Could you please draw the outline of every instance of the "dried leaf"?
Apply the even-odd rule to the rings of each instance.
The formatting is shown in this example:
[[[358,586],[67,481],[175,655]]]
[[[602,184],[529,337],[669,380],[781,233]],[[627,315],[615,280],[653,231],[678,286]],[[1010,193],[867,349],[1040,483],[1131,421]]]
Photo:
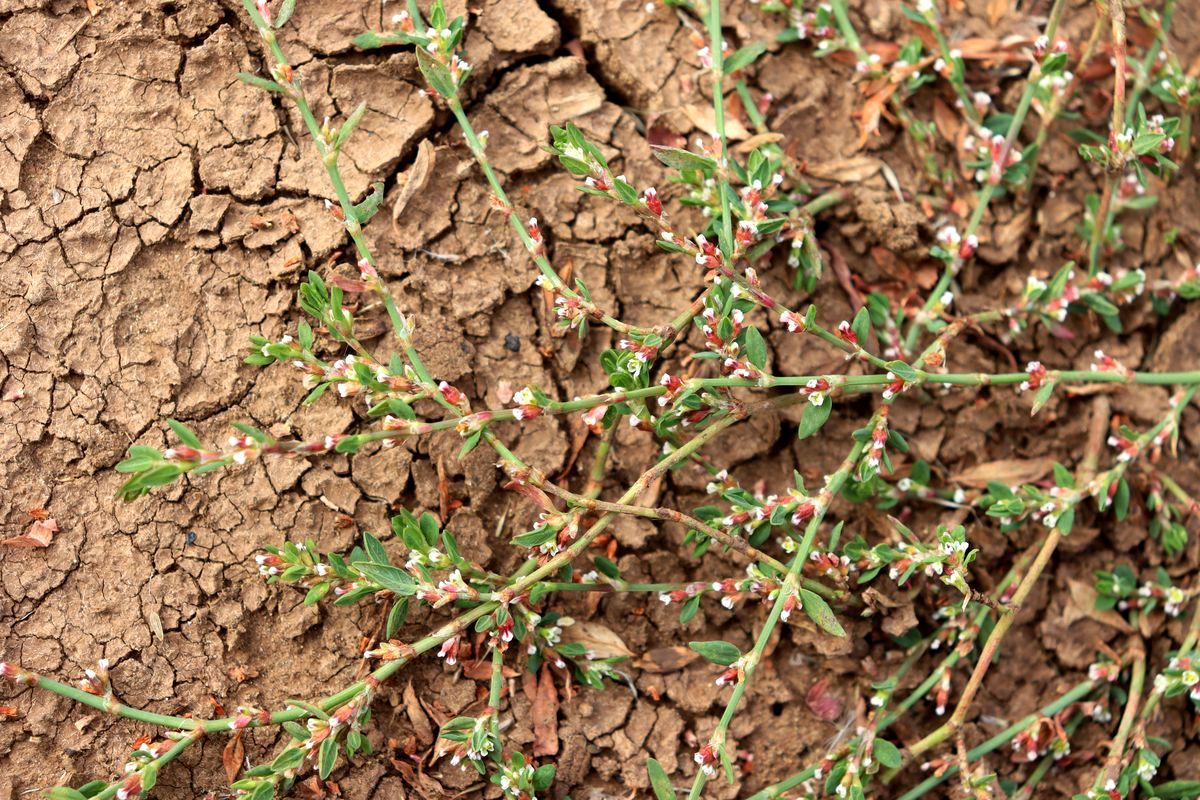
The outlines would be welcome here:
[[[1007,15],[1010,9],[1010,0],[987,0],[986,7],[986,14],[990,25],[996,26],[1002,18]]]
[[[47,519],[35,521],[30,527],[26,533],[18,536],[0,540],[0,544],[16,547],[35,548],[44,548],[49,546],[54,535],[59,530],[56,522],[52,517]]]
[[[558,694],[551,671],[547,667],[543,667],[531,711],[534,740],[533,745],[534,756],[556,755],[559,747],[557,717],[559,706]]]
[[[934,98],[933,105],[933,116],[936,127],[939,133],[946,141],[957,144],[959,140],[959,135],[963,128],[962,117],[952,109],[949,105],[939,98]],[[967,154],[972,156],[975,154]]]
[[[583,644],[590,657],[597,658],[625,657],[632,658],[634,654],[614,631],[599,623],[575,621],[575,624],[565,627],[562,633],[562,641],[566,642]]]
[[[232,783],[236,780],[245,759],[245,751],[242,739],[242,731],[238,730],[230,739],[223,750],[222,759],[228,782]]]
[[[1034,458],[1030,459],[1003,459],[979,464],[950,477],[952,482],[983,489],[989,481],[997,481],[1009,486],[1038,481],[1050,472],[1054,461],[1049,458]]]
[[[426,188],[433,173],[436,160],[436,152],[429,140],[425,139],[419,143],[413,165],[408,171],[406,181],[397,198],[393,207],[392,215],[393,225],[397,224],[407,205],[413,197]]]
[[[156,611],[152,611],[148,614],[147,621],[149,626],[156,639],[161,642],[164,638],[164,633],[163,624],[160,616]]]
[[[423,746],[427,746],[433,742],[434,736],[428,718],[424,712],[418,699],[411,681],[406,686],[403,692],[403,699],[406,713],[412,725],[412,729],[418,740]]]
[[[898,88],[900,84],[891,84],[867,98],[862,108],[854,112],[853,116],[858,117],[860,129],[860,137],[856,145],[855,150],[862,149],[873,135],[877,135],[881,117],[884,109],[890,97]]]
[[[682,111],[692,124],[710,137],[716,135],[715,113],[711,105],[701,105],[687,104],[682,107]],[[739,141],[749,138],[751,134],[739,120],[727,117],[725,121],[726,136],[729,141]]]
[[[784,138],[783,134],[772,132],[764,132],[766,133],[757,134],[740,143],[732,149],[735,153],[742,154],[748,154],[761,145],[782,141]]]
[[[638,660],[634,662],[634,666],[646,672],[657,674],[663,674],[680,670],[686,667],[699,657],[698,653],[688,647],[680,646],[655,648],[644,653]]]
[[[1090,582],[1073,578],[1067,580],[1071,597],[1071,604],[1076,607],[1076,611],[1081,615],[1125,633],[1132,633],[1133,629],[1124,618],[1116,611],[1112,609],[1103,611],[1096,609],[1095,604],[1097,594],[1094,587]]]
[[[829,678],[823,678],[810,688],[806,695],[805,700],[807,706],[819,719],[829,722],[836,721],[841,717],[844,705],[842,700],[828,691]]]
[[[651,125],[647,128],[646,139],[647,143],[651,146],[669,147],[680,149],[685,148],[687,144],[687,138],[681,134],[663,126]]]
[[[863,155],[819,163],[810,163],[807,174],[813,178],[844,183],[858,183],[879,173],[883,165],[881,160],[872,156]]]

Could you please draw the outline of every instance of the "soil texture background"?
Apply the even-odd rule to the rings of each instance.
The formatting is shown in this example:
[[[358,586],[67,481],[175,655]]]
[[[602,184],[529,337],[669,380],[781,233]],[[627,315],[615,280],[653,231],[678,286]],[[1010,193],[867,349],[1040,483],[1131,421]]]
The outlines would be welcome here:
[[[350,262],[342,227],[324,208],[333,193],[298,117],[234,76],[263,68],[259,41],[233,0],[0,0],[0,529],[11,538],[47,515],[59,528],[48,548],[0,548],[0,656],[67,681],[107,657],[118,696],[128,704],[178,715],[324,696],[356,679],[360,638],[380,623],[374,610],[303,607],[298,590],[263,585],[252,559],[259,546],[312,536],[323,551],[348,551],[362,529],[384,535],[395,507],[434,511],[470,557],[504,574],[520,564],[507,539],[530,525],[535,511],[507,491],[486,447],[460,460],[453,430],[380,452],[270,462],[204,476],[125,506],[114,467],[132,442],[166,446],[166,417],[183,419],[210,441],[222,441],[234,419],[298,437],[346,432],[362,424],[363,409],[328,396],[308,407],[294,372],[244,366],[247,337],[296,331],[295,289],[306,269],[329,273]],[[464,389],[478,408],[502,406],[529,383],[563,400],[605,387],[597,356],[615,343],[608,331],[561,337],[522,247],[502,218],[449,115],[424,96],[411,49],[356,52],[349,40],[391,16],[392,7],[358,0],[303,0],[280,37],[321,116],[343,117],[364,99],[368,110],[342,161],[352,197],[384,180],[386,205],[366,230],[400,307],[418,316],[417,347],[433,374]],[[556,266],[584,279],[599,303],[633,324],[658,324],[688,304],[703,286],[696,264],[660,251],[631,215],[585,198],[543,147],[550,125],[574,120],[634,182],[673,196],[647,140],[682,142],[704,132],[707,96],[699,90],[694,18],[628,0],[478,0],[470,5],[468,112],[522,215],[540,218]],[[731,613],[710,602],[688,623],[647,595],[555,601],[571,617],[617,635],[631,654],[627,683],[596,692],[513,673],[502,715],[510,744],[528,749],[551,724],[559,773],[554,793],[587,800],[649,796],[644,760],[654,755],[680,786],[695,773],[691,753],[710,733],[727,697],[710,665],[688,657],[687,641],[722,638],[748,649],[766,607]],[[796,45],[774,45],[749,75],[753,89],[773,96],[769,120],[821,189],[845,186],[849,199],[821,216],[817,235],[847,279],[828,270],[813,297],[794,291],[784,263],[762,270],[767,286],[794,307],[813,301],[827,324],[854,314],[847,286],[921,298],[937,276],[928,252],[937,220],[914,196],[929,190],[919,154],[889,123],[860,150],[854,112],[863,102],[850,68]],[[885,596],[873,618],[845,618],[846,639],[823,636],[805,618],[783,628],[730,733],[740,760],[737,786],[712,781],[706,796],[735,798],[789,775],[822,754],[897,660],[888,635],[912,625],[910,603]],[[1080,681],[1099,644],[1120,648],[1126,634],[1097,620],[1072,586],[1122,561],[1146,572],[1160,564],[1186,585],[1200,563],[1200,537],[1173,561],[1150,538],[1136,480],[1134,510],[1124,523],[1083,513],[988,675],[968,738],[974,744]],[[484,796],[474,772],[421,762],[441,721],[485,704],[486,673],[422,658],[381,691],[370,733],[379,752],[297,792],[359,799]],[[1056,459],[1073,468],[1082,453],[1090,399],[1061,393],[1035,418],[1015,392],[966,389],[897,403],[891,420],[942,480],[995,459]],[[956,304],[974,311],[1018,295],[1028,273],[1048,274],[1082,249],[1075,226],[1100,177],[1080,161],[1063,125],[1052,132],[1033,194],[994,202]],[[63,699],[3,689],[0,699],[16,713],[0,724],[0,800],[52,786],[113,776],[144,726],[99,715]],[[1086,364],[1097,347],[1140,369],[1194,369],[1200,349],[1200,306],[1179,306],[1165,319],[1141,302],[1123,315],[1126,332],[1117,337],[1095,320],[1074,320],[1069,340],[1037,330],[1004,347],[991,335],[967,333],[949,356],[955,371],[1010,371],[1035,358],[1057,367]],[[797,442],[793,410],[757,415],[712,450],[746,487],[782,488],[796,469],[815,480],[835,468],[872,401],[842,402],[818,438]],[[1184,163],[1152,211],[1123,214],[1120,265],[1161,273],[1200,246],[1200,188],[1193,163]],[[622,519],[601,546],[631,581],[711,580],[741,573],[741,561],[692,556],[679,526]],[[596,443],[575,417],[498,428],[520,457],[577,488]],[[948,35],[1006,40],[1035,37],[1047,3],[964,1],[948,20]],[[212,737],[163,772],[158,797],[227,796],[222,737]],[[778,374],[842,372],[843,356],[761,321]],[[1155,731],[1176,743],[1160,777],[1200,778],[1200,740],[1180,704],[1168,702]],[[986,518],[969,520],[980,571],[998,576],[1035,539],[1030,529],[1007,536]],[[611,497],[653,463],[659,449],[647,432],[619,431],[606,485]],[[906,39],[911,29],[894,2],[852,2],[855,23],[867,41]],[[1166,412],[1166,388],[1111,391],[1113,414],[1144,430]],[[705,503],[705,475],[691,464],[655,487],[651,503],[688,510]],[[732,4],[726,34],[740,43],[772,37],[779,24],[748,4]],[[1186,412],[1177,481],[1200,493],[1198,413]],[[1044,797],[1070,796],[1095,770],[1081,755],[1045,779]],[[1112,80],[1086,81],[1074,110],[1102,127]],[[1180,12],[1171,36],[1185,63],[1200,55],[1200,20]],[[851,533],[885,531],[885,512],[837,503]],[[362,310],[360,337],[386,353],[392,345],[381,308]],[[913,741],[939,723],[927,701],[895,728],[896,740]],[[1155,662],[1180,636],[1182,621],[1156,621],[1148,634]],[[1093,3],[1068,3],[1067,36],[1081,42],[1092,25]],[[250,763],[265,761],[280,743],[273,730],[243,737]],[[998,105],[1012,109],[1020,92],[1022,65],[995,86]],[[1112,729],[1088,723],[1074,740],[1076,754],[1099,748]],[[695,332],[665,360],[672,374],[701,341]],[[1007,776],[1026,774],[1001,750],[988,763]],[[912,527],[937,523],[935,508],[914,505]],[[408,625],[420,633],[440,616],[416,614]],[[932,117],[928,90],[915,111]]]

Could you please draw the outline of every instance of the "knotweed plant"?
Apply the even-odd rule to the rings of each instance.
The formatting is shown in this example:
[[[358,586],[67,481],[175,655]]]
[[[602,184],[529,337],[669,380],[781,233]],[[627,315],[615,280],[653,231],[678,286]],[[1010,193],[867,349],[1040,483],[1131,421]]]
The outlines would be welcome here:
[[[1111,132],[1080,149],[1104,174],[1104,191],[1082,224],[1084,256],[1049,275],[1029,275],[1022,292],[1003,306],[969,314],[956,312],[957,275],[974,260],[988,203],[1006,194],[1019,198],[1035,173],[1037,144],[1018,144],[1030,108],[1051,122],[1074,94],[1073,44],[1057,37],[1065,2],[1054,2],[1043,34],[1013,55],[1029,72],[1017,108],[1001,113],[990,95],[974,88],[966,59],[940,26],[940,8],[930,0],[905,9],[916,35],[882,55],[861,44],[843,0],[805,10],[796,2],[762,4],[789,17],[782,41],[815,40],[817,56],[848,52],[866,92],[890,102],[906,132],[928,138],[932,128],[903,107],[912,94],[948,87],[968,132],[955,156],[969,167],[971,210],[965,224],[943,211],[928,250],[942,272],[924,304],[899,307],[873,292],[850,320],[826,319],[816,307],[792,308],[759,280],[777,252],[794,272],[793,287],[810,291],[824,276],[813,216],[843,200],[842,191],[813,197],[797,162],[770,136],[735,156],[726,137],[727,102],[736,95],[753,126],[766,130],[762,108],[741,76],[766,49],[761,42],[734,48],[726,41],[720,2],[679,3],[703,20],[707,36],[699,44],[703,83],[711,91],[716,132],[689,148],[654,147],[675,188],[668,194],[614,169],[599,147],[568,119],[547,131],[545,146],[593,201],[628,208],[664,250],[704,275],[704,287],[687,307],[655,327],[629,325],[600,306],[582,280],[561,277],[544,226],[512,202],[488,159],[486,133],[473,130],[461,97],[473,69],[462,47],[467,21],[449,17],[439,0],[424,14],[411,2],[386,31],[367,32],[355,41],[360,48],[412,48],[429,94],[453,116],[492,193],[493,206],[523,244],[562,329],[584,336],[597,324],[617,332],[617,344],[599,357],[608,385],[601,392],[561,401],[546,387],[525,386],[505,408],[484,408],[426,367],[412,337],[420,316],[396,304],[362,231],[384,198],[381,185],[356,203],[343,182],[339,159],[366,106],[340,121],[318,121],[277,36],[296,4],[246,0],[246,11],[265,48],[264,73],[238,76],[298,111],[339,201],[330,208],[353,243],[357,281],[309,272],[297,295],[305,319],[279,340],[252,336],[248,364],[292,371],[309,392],[306,403],[351,402],[368,420],[359,430],[293,441],[241,423],[224,444],[207,443],[180,421],[168,421],[177,442],[166,450],[135,444],[120,466],[127,501],[184,478],[267,459],[378,451],[444,429],[461,434],[463,455],[480,445],[494,451],[510,489],[536,509],[536,523],[510,540],[526,559],[512,575],[497,574],[471,558],[430,511],[403,511],[348,553],[325,552],[303,537],[263,549],[255,564],[269,585],[299,588],[306,604],[382,605],[387,621],[362,650],[371,672],[324,698],[296,699],[277,709],[241,707],[228,717],[167,716],[120,703],[102,661],[75,686],[4,662],[0,677],[153,726],[162,738],[142,737],[119,778],[49,791],[57,800],[140,797],[153,790],[159,771],[201,738],[264,726],[282,729],[286,742],[272,759],[239,772],[229,789],[257,800],[282,794],[309,771],[322,778],[373,753],[366,731],[378,689],[416,658],[490,660],[489,702],[481,712],[444,722],[432,758],[477,771],[509,798],[547,797],[556,765],[522,751],[503,736],[504,669],[537,670],[602,689],[623,667],[563,635],[573,622],[555,601],[565,592],[643,593],[676,609],[685,623],[706,603],[760,621],[749,650],[720,640],[690,643],[728,693],[721,717],[678,777],[650,759],[647,779],[658,799],[702,796],[709,781],[737,777],[727,733],[780,625],[813,624],[829,637],[846,636],[842,620],[865,613],[865,590],[876,581],[920,589],[934,604],[927,621],[895,641],[905,651],[895,672],[868,685],[850,732],[794,775],[755,794],[755,800],[796,795],[865,798],[908,767],[929,773],[902,797],[916,798],[956,775],[966,796],[989,797],[998,779],[972,765],[1003,747],[1038,767],[1018,792],[1024,797],[1069,749],[1077,726],[1118,721],[1086,797],[1195,796],[1196,782],[1153,783],[1170,743],[1148,734],[1157,708],[1184,696],[1200,710],[1199,613],[1152,680],[1140,638],[1121,652],[1102,652],[1080,683],[969,749],[963,729],[1004,638],[1080,514],[1104,513],[1125,520],[1142,484],[1153,533],[1169,556],[1187,542],[1181,520],[1197,506],[1157,463],[1176,452],[1184,414],[1200,386],[1200,372],[1145,372],[1098,351],[1089,365],[1028,364],[1020,372],[952,372],[948,366],[956,338],[967,329],[991,326],[1013,346],[1030,325],[1060,332],[1070,315],[1093,315],[1119,331],[1121,309],[1150,295],[1155,306],[1200,294],[1195,267],[1151,281],[1143,271],[1103,268],[1121,241],[1112,219],[1122,210],[1146,206],[1142,187],[1175,168],[1167,155],[1187,137],[1197,87],[1165,45],[1171,10],[1138,9],[1158,34],[1135,74],[1137,98],[1147,91],[1180,121],[1125,102],[1125,19],[1120,0],[1103,8],[1117,66]],[[1035,415],[1062,386],[1147,386],[1176,386],[1169,412],[1150,429],[1110,428],[1107,395],[1096,393],[1088,444],[1073,469],[1056,463],[1052,481],[989,483],[983,491],[939,483],[891,421],[891,408],[960,386],[1028,394]],[[801,406],[796,436],[811,443],[839,404],[859,394],[874,398],[875,411],[855,430],[841,465],[812,486],[798,473],[761,490],[744,488],[704,447],[763,410]],[[727,578],[687,583],[630,583],[607,557],[583,558],[618,516],[679,523],[694,554],[717,561]],[[600,442],[585,488],[577,492],[511,452],[496,425],[577,414]],[[1097,610],[1138,617],[1184,614],[1198,590],[1194,583],[1121,565],[1096,577]],[[620,425],[632,425],[663,445],[658,461],[613,500],[601,497],[607,457]],[[837,349],[856,370],[795,376],[770,371],[764,330]],[[1005,533],[1032,527],[1038,542],[1002,575],[979,582],[970,532],[986,518]],[[646,486],[688,461],[707,471],[709,504],[686,510],[639,505]],[[845,510],[863,502],[888,510],[919,502],[951,507],[958,516],[929,530],[913,530],[897,516],[885,532],[855,529]],[[347,292],[375,297],[387,311],[395,343],[363,343]],[[899,742],[890,728],[926,698],[946,721],[917,740]],[[666,350],[680,355],[686,338],[701,345],[684,355],[695,367],[673,375],[662,367]],[[433,609],[431,630],[407,621],[413,607]]]

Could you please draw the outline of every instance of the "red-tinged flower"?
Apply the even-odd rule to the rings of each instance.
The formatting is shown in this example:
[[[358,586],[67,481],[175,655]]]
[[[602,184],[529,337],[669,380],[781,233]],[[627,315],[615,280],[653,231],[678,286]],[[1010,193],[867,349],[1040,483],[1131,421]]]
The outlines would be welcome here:
[[[662,203],[654,187],[649,187],[644,191],[643,201],[648,209],[654,216],[661,217],[663,210]]]
[[[742,681],[744,676],[744,670],[736,663],[731,665],[721,672],[715,680],[715,686],[721,686],[738,683]]]
[[[501,641],[506,643],[512,641],[514,637],[514,620],[510,617],[503,622],[497,625],[496,634]]]
[[[271,24],[271,17],[269,7],[267,0],[256,0],[256,8],[258,12],[262,17],[265,22],[269,25]]]
[[[891,382],[887,385],[882,393],[883,400],[890,400],[905,389],[906,385],[905,380],[896,377],[894,373],[888,372],[887,377]],[[886,440],[886,429],[883,434]]]
[[[801,332],[805,330],[804,320],[801,316],[789,310],[784,310],[780,316],[780,321],[787,326],[788,332]]]
[[[541,231],[540,230],[538,220],[536,217],[532,217],[527,221],[526,229],[531,239],[536,243],[540,243],[542,239]]]
[[[369,282],[369,280],[378,277],[378,272],[374,265],[368,260],[364,258],[357,261],[357,266],[360,272],[361,277],[364,282]]]
[[[805,501],[798,505],[794,511],[792,517],[792,523],[798,526],[813,518],[816,512],[816,505],[811,501]]]
[[[707,777],[712,777],[716,775],[717,767],[719,760],[719,755],[714,747],[710,744],[704,744],[694,755],[694,760],[700,767]]]
[[[748,247],[754,243],[757,239],[758,231],[756,223],[750,220],[742,220],[738,224],[735,234],[735,240],[740,247]]]
[[[438,385],[438,389],[446,401],[455,406],[459,406],[464,402],[465,398],[462,392],[445,381],[441,381]]]
[[[582,416],[585,423],[592,432],[598,434],[603,432],[603,419],[607,411],[607,406],[603,405],[598,405],[584,412]]]
[[[204,456],[202,452],[189,446],[180,444],[172,448],[169,448],[164,451],[163,455],[166,460],[178,460],[189,461],[198,459]]]
[[[837,333],[838,337],[850,344],[855,346],[859,345],[858,337],[852,329],[848,321],[844,320],[839,323]]]
[[[457,663],[459,651],[459,638],[455,636],[444,641],[439,650],[438,654],[439,658],[444,658],[447,664],[452,666]]]
[[[717,246],[713,243],[709,241],[703,235],[699,235],[695,238],[700,250],[695,257],[698,265],[710,268],[715,268],[721,265],[721,261]]]
[[[585,185],[597,191],[604,192],[608,192],[612,187],[604,174],[600,176],[590,176],[585,179]]]
[[[1021,391],[1025,391],[1038,388],[1043,384],[1047,377],[1047,370],[1045,366],[1038,361],[1032,361],[1027,364],[1026,371],[1028,375],[1028,380],[1022,382],[1019,387]]]
[[[976,251],[978,247],[978,237],[974,234],[970,234],[961,241],[958,252],[959,258],[964,260],[970,258]]]
[[[665,387],[666,391],[664,394],[658,397],[657,402],[660,407],[665,407],[674,402],[683,389],[683,381],[679,378],[668,373],[664,373],[659,381],[659,385]]]
[[[802,608],[802,604],[800,598],[795,592],[791,592],[784,601],[784,604],[780,615],[780,619],[785,622],[788,620],[792,612],[798,608]]]
[[[142,792],[142,776],[140,772],[132,772],[124,781],[116,793],[117,800],[129,800],[140,796]]]

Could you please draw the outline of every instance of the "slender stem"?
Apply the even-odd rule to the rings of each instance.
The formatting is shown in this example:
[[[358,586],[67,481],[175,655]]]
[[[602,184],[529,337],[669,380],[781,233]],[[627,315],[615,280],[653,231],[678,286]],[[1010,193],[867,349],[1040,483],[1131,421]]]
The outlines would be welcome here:
[[[961,268],[964,261],[956,253],[952,261],[943,271],[920,312],[914,317],[904,340],[904,350],[910,352],[914,349],[917,339],[930,311],[949,287],[952,280]],[[1008,155],[1015,143],[1034,97],[1041,74],[1041,63],[1036,61],[1029,73],[1023,92],[1006,133],[1004,146],[998,161],[1002,165],[1007,161]],[[974,210],[962,235],[963,239],[975,233],[994,195],[1002,173],[1002,166],[1000,176],[989,176],[988,182],[981,191]],[[1053,41],[1065,10],[1065,0],[1055,0],[1044,33],[1048,40]]]
[[[817,533],[833,498],[838,494],[865,449],[866,441],[857,441],[839,468],[829,479],[816,504],[817,509],[807,525],[803,539],[794,555],[783,584],[760,631],[753,649],[744,659],[743,676],[736,685],[723,713],[710,739],[711,746],[724,750],[726,734],[742,698],[770,640],[776,624],[779,620],[786,605],[793,602],[800,571],[807,560]],[[688,800],[698,800],[708,777],[706,772],[702,769],[697,771]]]
[[[1095,681],[1085,680],[1056,700],[1010,726],[967,753],[967,762],[973,762],[1002,747],[1043,717],[1053,716],[1084,697],[1094,690],[1096,686]],[[900,797],[899,800],[915,800],[958,773],[958,766],[952,765],[943,774],[930,777]]]
[[[1098,791],[1110,781],[1115,781],[1120,771],[1128,739],[1137,719],[1143,691],[1146,671],[1146,656],[1141,640],[1137,639],[1134,644],[1132,671],[1125,708],[1116,735],[1110,743],[1109,754],[1104,766],[1093,785],[1093,790]]]
[[[474,156],[495,196],[505,210],[508,221],[530,254],[543,277],[566,297],[579,299],[597,320],[620,333],[649,333],[602,312],[592,303],[565,285],[544,254],[544,249],[535,242],[526,227],[516,214],[509,198],[493,169],[482,144],[468,118],[459,97],[456,95],[448,98],[450,109],[463,133],[469,148]]]
[[[719,144],[718,177],[718,188],[721,216],[719,243],[725,264],[730,265],[734,248],[730,196],[730,190],[726,176],[729,169],[729,161],[726,130],[723,85],[724,74],[723,39],[721,27],[721,0],[709,0],[708,6],[707,25],[712,66],[712,98],[714,113],[714,123]]]
[[[489,688],[489,707],[492,711],[491,726],[492,734],[496,739],[499,753],[499,738],[500,734],[499,711],[503,687],[503,669],[504,651],[499,647],[492,647],[492,667]]]

